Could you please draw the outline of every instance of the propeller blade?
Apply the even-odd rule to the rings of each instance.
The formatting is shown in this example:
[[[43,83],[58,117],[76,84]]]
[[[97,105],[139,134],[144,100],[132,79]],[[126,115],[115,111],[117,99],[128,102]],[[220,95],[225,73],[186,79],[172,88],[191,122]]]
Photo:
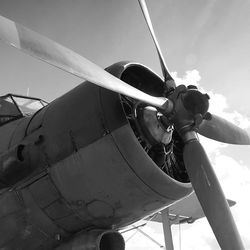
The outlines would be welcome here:
[[[0,40],[34,57],[44,61],[50,64],[74,75],[91,82],[97,85],[115,92],[131,97],[149,104],[155,107],[162,108],[163,105],[166,106],[168,100],[165,98],[155,97],[147,94],[129,85],[110,74],[90,61],[67,48],[35,32],[0,15]]]
[[[184,160],[187,171],[196,194],[207,218],[222,250],[243,250],[244,248],[238,231],[230,210],[218,180],[216,176],[205,152],[202,146],[198,140],[191,140],[185,144],[184,151]]]
[[[174,87],[175,85],[173,78],[170,74],[165,62],[158,42],[154,31],[150,16],[148,10],[145,0],[138,0],[142,11],[148,27],[153,40],[157,51],[161,66],[161,67],[165,82],[170,81],[172,81],[172,86],[174,83]]]
[[[250,145],[250,137],[248,133],[244,130],[231,123],[226,120],[215,115],[212,115],[212,119],[210,120],[203,120],[200,126],[199,127],[199,134],[214,140],[226,143],[244,145]]]

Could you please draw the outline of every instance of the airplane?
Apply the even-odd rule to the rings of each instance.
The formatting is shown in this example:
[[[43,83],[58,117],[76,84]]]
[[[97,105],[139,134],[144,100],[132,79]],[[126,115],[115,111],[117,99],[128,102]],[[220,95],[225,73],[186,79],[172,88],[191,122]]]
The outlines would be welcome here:
[[[227,143],[249,145],[250,139],[246,132],[225,120],[208,112],[209,98],[207,94],[203,94],[194,86],[176,85],[165,63],[151,23],[145,1],[141,0],[139,2],[157,50],[164,80],[143,64],[127,61],[116,63],[104,70],[88,60],[63,46],[4,17],[0,16],[0,40],[22,51],[87,81],[48,104],[42,99],[10,94],[1,97],[0,106],[1,127],[0,160],[0,230],[1,234],[0,243],[2,249],[125,249],[125,243],[119,231],[137,221],[165,208],[190,195],[194,190],[219,244],[222,249],[245,249],[226,200],[206,154],[198,139],[197,132],[212,139]],[[163,167],[159,162],[164,163],[165,157],[173,161]],[[169,149],[169,153],[163,150]]]

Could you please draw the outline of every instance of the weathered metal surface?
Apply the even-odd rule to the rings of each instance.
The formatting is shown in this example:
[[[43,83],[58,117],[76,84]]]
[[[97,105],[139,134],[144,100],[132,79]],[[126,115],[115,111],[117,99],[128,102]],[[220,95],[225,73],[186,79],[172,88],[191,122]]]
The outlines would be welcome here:
[[[11,146],[24,145],[26,150],[23,158],[28,157],[31,166],[32,172],[23,179],[14,184],[10,189],[1,189],[0,200],[0,207],[4,207],[5,211],[0,209],[0,230],[3,230],[0,247],[7,247],[7,249],[33,249],[50,249],[67,239],[73,234],[81,230],[121,228],[163,207],[188,194],[192,190],[191,185],[178,182],[169,177],[157,167],[142,148],[126,119],[119,95],[95,86],[89,83],[84,83],[56,100],[31,118],[23,118],[23,121],[15,121],[8,131],[4,125],[0,129],[0,134],[4,133]],[[148,78],[152,74],[152,80],[160,79],[147,69],[136,64],[136,72]],[[130,64],[118,64],[113,66],[113,71],[120,75]],[[9,150],[6,141],[1,145],[4,150]],[[8,202],[4,200],[11,196],[12,200]],[[156,92],[165,90],[160,86]],[[15,242],[11,240],[15,237]]]

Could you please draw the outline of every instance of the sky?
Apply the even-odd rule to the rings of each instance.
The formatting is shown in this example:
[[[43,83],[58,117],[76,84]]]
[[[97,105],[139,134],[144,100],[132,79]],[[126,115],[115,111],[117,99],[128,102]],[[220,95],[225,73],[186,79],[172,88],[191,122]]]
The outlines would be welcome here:
[[[177,83],[198,84],[201,89],[209,93],[211,100],[210,111],[228,119],[250,132],[250,108],[249,101],[250,61],[250,0],[147,0],[147,2],[156,33],[169,69],[176,78]],[[44,35],[70,48],[104,68],[118,61],[127,60],[139,62],[147,66],[157,73],[161,74],[158,58],[138,4],[136,0],[26,0],[0,0],[0,14]],[[82,80],[34,59],[0,42],[0,96],[9,93],[24,94],[28,91],[31,96],[38,97],[50,102],[79,84]],[[246,249],[250,250],[250,239],[248,235],[250,223],[250,217],[249,213],[250,171],[249,146],[231,146],[200,138],[208,154],[227,197],[237,202],[232,211],[244,242]],[[182,226],[181,235],[182,249],[219,249],[205,218],[188,226]],[[159,249],[159,247],[144,237],[138,231],[127,243],[127,250],[144,249]],[[160,225],[156,225],[152,221],[144,230],[163,243],[163,238]],[[173,232],[176,249],[180,249],[179,244],[179,229],[174,227]]]

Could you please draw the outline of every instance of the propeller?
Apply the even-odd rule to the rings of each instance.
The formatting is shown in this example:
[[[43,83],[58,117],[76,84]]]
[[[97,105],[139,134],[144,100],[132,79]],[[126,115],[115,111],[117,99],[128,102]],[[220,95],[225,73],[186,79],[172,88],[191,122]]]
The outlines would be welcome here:
[[[0,39],[7,44],[16,48],[32,56],[48,63],[65,71],[81,78],[89,81],[97,85],[110,90],[133,98],[144,102],[159,108],[170,106],[166,109],[172,109],[171,103],[166,98],[160,97],[162,98],[151,96],[133,87],[110,74],[95,64],[67,48],[27,28],[0,15]]]
[[[217,240],[222,250],[243,250],[244,248],[237,228],[222,189],[205,152],[202,146],[198,140],[197,135],[195,131],[199,130],[199,125],[203,122],[207,115],[209,95],[200,93],[197,89],[191,88],[187,88],[183,85],[181,85],[176,88],[175,93],[169,97],[174,103],[176,114],[173,119],[174,126],[182,138],[184,142],[183,160],[189,177],[195,192]],[[230,130],[233,126],[229,126]]]
[[[211,139],[226,143],[232,144],[245,145],[250,145],[250,137],[248,133],[244,130],[231,123],[224,119],[215,115],[211,115],[210,119],[204,120],[203,120],[199,127],[199,134],[200,134]]]
[[[236,142],[233,138],[238,136],[239,134],[244,137],[240,129],[235,129],[235,127],[227,122],[222,122],[214,116],[209,122],[205,120],[208,108],[208,96],[201,94],[197,89],[189,89],[182,85],[178,86],[169,97],[169,99],[151,96],[133,87],[118,79],[83,57],[59,44],[4,17],[0,17],[0,40],[18,49],[50,64],[79,77],[87,80],[97,85],[141,101],[158,108],[169,121],[173,123],[178,132],[182,137],[185,143],[184,150],[184,161],[192,184],[205,213],[219,243],[222,249],[235,249],[239,250],[244,249],[232,216],[222,191],[204,150],[201,145],[197,140],[195,131],[199,130],[199,125],[201,124],[201,133],[206,136],[212,138],[226,141],[230,140]],[[222,131],[226,126],[227,132],[235,134],[233,137],[226,134],[222,135]],[[170,74],[165,78],[172,80]],[[209,127],[207,124],[211,124],[211,120],[214,125]],[[144,1],[140,1],[143,7]],[[163,58],[159,51],[160,58]],[[164,67],[168,73],[167,68]]]
[[[164,78],[164,80],[167,84],[169,88],[171,87],[175,87],[175,83],[173,78],[169,72],[168,68],[166,64],[163,56],[158,42],[155,34],[153,26],[151,20],[148,10],[145,0],[138,0],[142,11],[146,22],[148,27],[154,43],[157,51],[160,62],[161,67]]]
[[[239,234],[230,210],[230,209],[217,178],[202,146],[196,138],[195,133],[187,136],[190,138],[194,138],[186,142],[184,149],[184,159],[185,165],[193,187],[201,205],[206,216],[216,237],[221,249],[226,250],[243,250],[244,248]]]
[[[202,123],[199,127],[199,133],[204,136],[218,141],[231,144],[246,145],[250,145],[250,137],[247,132],[224,119],[219,117],[213,114],[208,121],[204,119]],[[176,87],[173,77],[172,77],[166,64],[158,42],[156,37],[152,23],[147,6],[145,0],[138,0],[140,6],[143,14],[151,35],[156,48],[160,63],[164,79],[169,88]]]
[[[118,79],[90,61],[67,48],[27,28],[0,15],[0,40],[32,56],[48,63],[63,70],[102,87],[144,102],[158,108],[167,115],[173,111],[173,102],[163,97],[155,97],[147,94]],[[225,142],[239,144],[250,144],[247,133],[228,122],[224,120],[224,122],[218,122],[223,120],[218,118],[214,123],[205,121],[201,125],[201,134],[209,138]],[[223,139],[220,138],[224,131],[225,125],[227,128],[227,133],[224,133]],[[146,9],[143,0],[140,0],[142,5]],[[164,67],[167,73],[168,72],[167,67]],[[218,132],[218,128],[220,128],[220,132]],[[215,126],[219,124],[221,126]]]

